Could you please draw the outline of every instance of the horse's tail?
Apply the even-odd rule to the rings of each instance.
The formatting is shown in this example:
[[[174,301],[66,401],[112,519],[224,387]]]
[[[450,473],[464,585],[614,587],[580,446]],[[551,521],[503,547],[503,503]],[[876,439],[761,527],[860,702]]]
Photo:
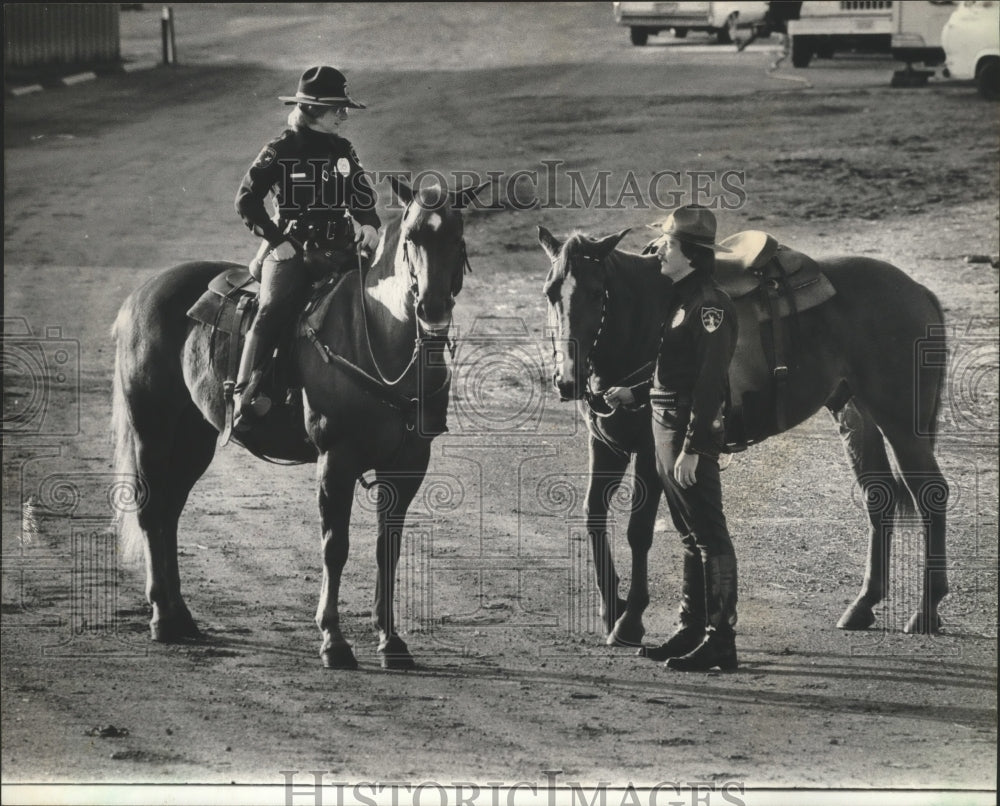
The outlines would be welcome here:
[[[931,448],[935,447],[938,428],[938,419],[941,408],[946,382],[947,367],[945,363],[936,379],[933,402],[925,423],[921,424],[924,432],[929,436]],[[928,289],[924,289],[936,313],[936,320],[928,324],[928,337],[935,341],[934,352],[939,357],[947,354],[947,342],[944,313],[941,305],[935,294]]]
[[[940,368],[933,375],[934,389],[928,407],[920,420],[914,423],[918,433],[926,436],[932,450],[934,449],[938,430],[938,420],[942,404],[946,382],[946,367],[941,358],[946,355],[947,341],[943,308],[935,294],[924,287],[924,291],[934,313],[925,324],[924,338],[928,341],[923,354],[917,353],[917,384],[915,390],[916,399],[920,400],[922,390],[920,386],[921,375],[929,370]],[[897,522],[901,519],[909,521],[919,515],[918,505],[903,478],[900,469],[894,464],[893,469],[893,483],[895,487],[895,514]],[[934,356],[932,367],[922,366],[923,355]]]
[[[131,297],[122,306],[112,327],[111,335],[116,344],[116,352],[112,384],[112,403],[111,428],[114,450],[115,495],[113,500],[114,524],[119,534],[120,556],[126,564],[137,565],[142,558],[145,543],[138,519],[138,512],[148,494],[148,488],[139,471],[135,431],[125,385],[124,375],[128,359],[127,352],[133,325],[131,317]]]

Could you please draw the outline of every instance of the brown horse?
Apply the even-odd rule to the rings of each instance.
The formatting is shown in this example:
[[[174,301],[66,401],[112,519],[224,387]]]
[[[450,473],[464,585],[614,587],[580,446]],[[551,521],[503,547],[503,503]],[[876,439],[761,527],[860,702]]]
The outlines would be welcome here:
[[[322,634],[321,659],[329,668],[354,668],[358,663],[340,628],[338,593],[348,553],[348,530],[356,481],[373,469],[377,486],[377,572],[373,614],[383,666],[408,669],[414,662],[404,641],[395,633],[393,607],[394,581],[406,511],[424,478],[435,428],[421,429],[416,421],[444,423],[451,374],[440,354],[467,263],[461,209],[483,186],[453,192],[434,187],[416,194],[407,184],[391,180],[395,194],[405,205],[401,216],[386,225],[382,243],[368,272],[352,271],[337,285],[316,342],[298,337],[289,356],[302,391],[302,417],[263,425],[236,438],[255,455],[281,460],[317,462],[322,536],[323,582],[315,620]],[[234,264],[194,261],[172,268],[152,279],[125,299],[113,328],[117,346],[112,413],[117,471],[135,478],[141,494],[137,511],[121,515],[123,545],[142,545],[146,563],[146,595],[152,606],[151,637],[166,642],[196,639],[201,635],[182,597],[177,557],[177,523],[192,487],[211,463],[226,416],[220,368],[227,365],[226,345],[217,345],[214,357],[211,328],[185,316],[212,278]],[[428,341],[438,344],[437,360],[428,359]],[[329,357],[340,356],[353,367]]]
[[[949,489],[934,457],[936,420],[945,378],[940,360],[921,362],[920,353],[945,355],[943,315],[935,295],[890,264],[860,256],[821,260],[818,265],[837,293],[829,300],[799,314],[794,348],[800,360],[787,379],[784,428],[776,425],[774,396],[765,397],[756,422],[747,422],[748,442],[754,443],[801,423],[826,405],[839,426],[849,460],[865,496],[870,525],[867,567],[862,590],[837,623],[841,629],[866,629],[876,621],[872,608],[883,599],[888,587],[889,551],[894,514],[913,512],[914,501],[923,523],[925,542],[922,601],[906,627],[906,632],[931,633],[939,629],[938,603],[948,592],[945,555],[945,514]],[[563,401],[576,400],[589,426],[590,482],[584,505],[609,644],[639,645],[644,633],[642,614],[649,602],[647,558],[662,487],[657,473],[648,411],[609,410],[601,395],[609,387],[635,384],[652,376],[669,288],[660,274],[658,259],[615,249],[628,230],[598,240],[577,234],[563,243],[541,226],[538,239],[552,263],[545,285],[551,328],[556,335],[554,383]],[[608,505],[633,455],[635,484],[627,536],[632,556],[632,584],[626,601],[619,598],[617,576],[607,538]],[[755,328],[743,326],[742,316],[739,341],[730,371],[731,386],[753,386],[750,343]],[[893,473],[884,442],[893,449],[899,473]]]

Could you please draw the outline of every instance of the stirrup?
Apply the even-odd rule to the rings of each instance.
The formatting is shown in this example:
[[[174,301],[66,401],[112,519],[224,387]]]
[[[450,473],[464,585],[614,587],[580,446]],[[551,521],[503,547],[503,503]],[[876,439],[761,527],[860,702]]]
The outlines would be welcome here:
[[[268,414],[272,407],[272,402],[267,395],[259,394],[252,400],[244,400],[245,389],[237,389],[234,407],[234,415],[232,427],[233,432],[245,433],[250,430]]]

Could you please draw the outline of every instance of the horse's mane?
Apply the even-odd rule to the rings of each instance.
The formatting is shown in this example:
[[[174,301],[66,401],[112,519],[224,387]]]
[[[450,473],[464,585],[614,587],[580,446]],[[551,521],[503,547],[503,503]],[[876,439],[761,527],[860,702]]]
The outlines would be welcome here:
[[[655,255],[646,255],[615,248],[603,260],[612,271],[619,274],[623,273],[636,274],[638,279],[659,276],[659,262]],[[601,243],[600,239],[596,239],[580,231],[574,231],[567,239],[563,247],[563,252],[567,257],[572,254],[590,255],[594,256],[595,247]],[[567,259],[557,271],[557,279],[564,279],[566,270],[570,263]]]

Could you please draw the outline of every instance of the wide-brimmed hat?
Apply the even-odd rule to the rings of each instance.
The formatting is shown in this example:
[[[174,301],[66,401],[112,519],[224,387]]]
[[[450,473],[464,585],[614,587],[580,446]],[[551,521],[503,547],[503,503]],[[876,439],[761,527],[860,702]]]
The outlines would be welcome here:
[[[350,97],[347,91],[346,78],[339,70],[329,66],[320,66],[307,69],[300,78],[296,96],[278,96],[287,104],[302,104],[331,107],[349,107],[363,109],[367,107]]]
[[[704,206],[691,204],[677,208],[669,217],[659,225],[664,237],[671,236],[679,240],[715,250],[721,252],[731,252],[731,250],[716,243],[716,219],[711,210]]]

